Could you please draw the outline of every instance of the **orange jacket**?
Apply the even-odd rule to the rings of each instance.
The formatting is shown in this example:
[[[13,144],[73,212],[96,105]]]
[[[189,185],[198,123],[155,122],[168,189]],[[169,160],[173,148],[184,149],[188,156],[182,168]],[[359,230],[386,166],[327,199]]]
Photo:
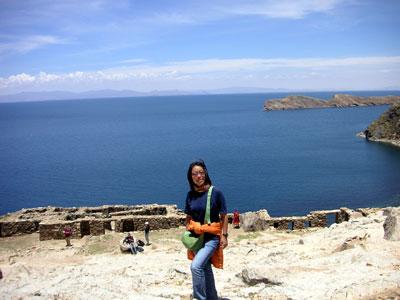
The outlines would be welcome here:
[[[202,225],[198,222],[196,222],[192,220],[191,219],[186,229],[194,231],[197,234],[210,233],[215,235],[220,236],[221,232],[221,223],[219,222],[215,222],[208,224],[204,224]],[[223,267],[223,248],[219,246],[218,247],[211,258],[211,262],[214,267],[222,269]],[[188,249],[187,254],[188,259],[192,260],[196,254],[192,251]]]

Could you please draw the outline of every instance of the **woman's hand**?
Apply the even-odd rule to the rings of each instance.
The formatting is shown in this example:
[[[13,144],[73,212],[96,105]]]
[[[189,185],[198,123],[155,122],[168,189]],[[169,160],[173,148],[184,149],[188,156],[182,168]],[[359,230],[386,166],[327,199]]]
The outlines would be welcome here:
[[[221,246],[224,250],[228,245],[228,241],[226,236],[222,235],[220,237],[220,248]]]
[[[189,224],[187,226],[187,230],[193,231],[194,233],[199,235],[204,233],[204,229],[203,229],[201,224],[198,222],[194,222],[192,219]]]
[[[221,224],[222,230],[220,238],[220,247],[225,248],[228,246],[228,239],[227,241],[228,233],[228,218],[226,214],[221,214],[220,216],[221,220]],[[224,232],[225,234],[225,235],[223,234]]]

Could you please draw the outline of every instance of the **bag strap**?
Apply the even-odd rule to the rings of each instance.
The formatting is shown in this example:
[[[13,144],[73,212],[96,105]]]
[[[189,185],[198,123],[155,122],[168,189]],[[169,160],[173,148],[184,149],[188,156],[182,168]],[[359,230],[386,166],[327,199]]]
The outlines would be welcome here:
[[[208,192],[207,198],[207,202],[205,216],[204,223],[210,224],[211,223],[210,218],[210,206],[212,190],[213,190],[213,186],[210,186]]]

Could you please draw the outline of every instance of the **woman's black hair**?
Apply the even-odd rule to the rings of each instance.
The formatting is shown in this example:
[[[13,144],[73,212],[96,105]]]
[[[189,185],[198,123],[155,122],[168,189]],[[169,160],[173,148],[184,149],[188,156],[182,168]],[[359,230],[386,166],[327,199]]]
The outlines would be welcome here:
[[[200,159],[195,161],[190,164],[187,173],[187,177],[190,187],[192,191],[195,191],[195,185],[192,178],[192,171],[193,167],[198,166],[202,167],[205,173],[205,184],[213,185],[210,178],[204,161]]]

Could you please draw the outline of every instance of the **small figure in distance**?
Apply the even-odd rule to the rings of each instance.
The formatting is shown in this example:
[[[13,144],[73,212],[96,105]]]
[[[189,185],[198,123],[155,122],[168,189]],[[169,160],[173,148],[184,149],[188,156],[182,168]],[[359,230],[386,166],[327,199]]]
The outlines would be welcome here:
[[[129,247],[131,251],[131,253],[136,255],[137,253],[137,242],[135,238],[128,232],[127,236],[125,237],[124,242],[125,243],[129,244]]]
[[[145,224],[145,230],[144,228],[145,236],[146,244],[147,246],[152,244],[149,241],[149,237],[150,227],[149,222],[146,221]]]
[[[239,213],[237,209],[235,209],[233,213],[233,227],[236,228],[240,228],[240,217]]]
[[[68,247],[72,246],[70,242],[70,241],[72,234],[72,227],[71,229],[70,225],[66,225],[63,230],[63,232],[66,242],[66,246]]]

